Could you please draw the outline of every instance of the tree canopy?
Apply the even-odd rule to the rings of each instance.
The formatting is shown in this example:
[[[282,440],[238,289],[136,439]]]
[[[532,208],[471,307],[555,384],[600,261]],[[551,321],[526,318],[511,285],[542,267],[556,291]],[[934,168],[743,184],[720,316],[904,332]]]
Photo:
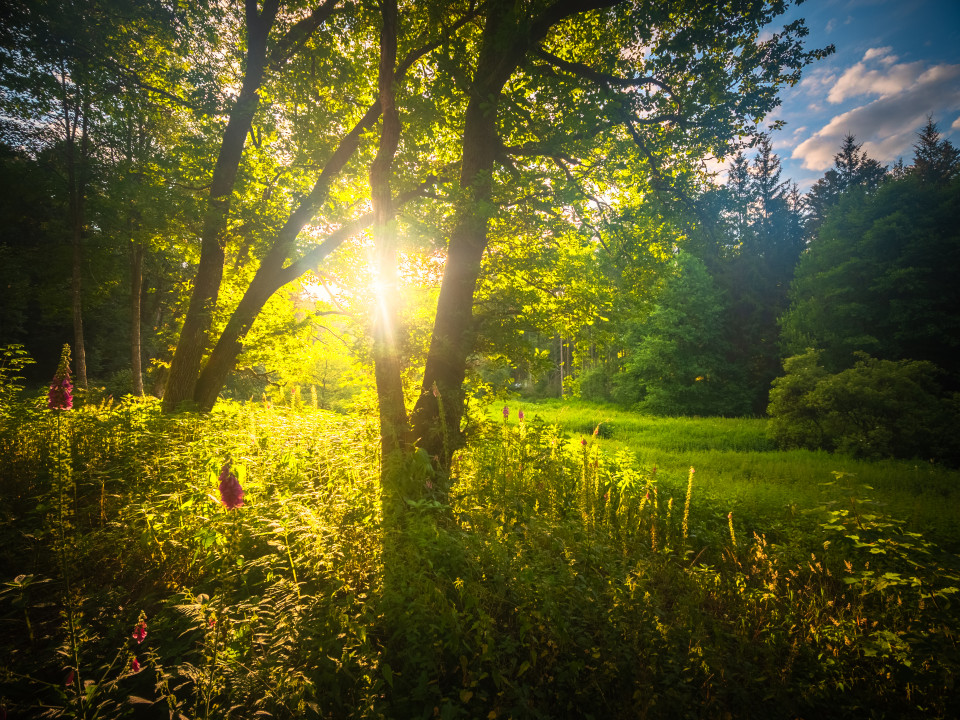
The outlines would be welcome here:
[[[830,50],[804,49],[802,20],[768,34],[765,30],[788,6],[781,1],[732,6],[687,1],[542,0],[439,3],[272,0],[170,6],[99,0],[85,10],[90,23],[78,23],[69,8],[50,2],[13,5],[3,38],[2,83],[10,173],[17,173],[15,156],[34,162],[48,152],[60,152],[68,172],[62,205],[52,210],[71,231],[75,357],[83,357],[83,326],[98,247],[113,259],[111,294],[127,308],[133,388],[139,390],[141,355],[152,361],[152,388],[163,389],[164,409],[212,407],[236,366],[256,356],[254,323],[278,329],[285,323],[257,320],[292,293],[280,289],[307,278],[322,280],[333,251],[370,236],[383,308],[399,308],[396,284],[404,247],[441,255],[443,270],[428,349],[412,413],[399,376],[406,361],[390,343],[403,336],[402,315],[382,312],[372,324],[380,400],[394,408],[383,419],[385,436],[415,440],[444,465],[459,442],[467,358],[483,345],[553,333],[604,338],[601,317],[612,315],[606,281],[639,297],[658,286],[657,272],[697,219],[705,180],[701,158],[726,156],[756,136],[758,122],[777,105],[780,88],[798,81],[803,67]],[[742,232],[770,239],[762,254],[771,265],[789,265],[790,245],[774,227],[786,194],[769,146],[750,185],[762,208]],[[145,340],[139,329],[150,316]]]

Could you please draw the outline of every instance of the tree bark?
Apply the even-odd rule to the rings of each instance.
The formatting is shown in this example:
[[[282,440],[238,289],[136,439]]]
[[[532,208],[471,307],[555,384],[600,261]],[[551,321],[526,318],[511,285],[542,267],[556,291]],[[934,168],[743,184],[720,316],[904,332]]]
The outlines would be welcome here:
[[[131,245],[130,327],[131,335],[131,359],[132,391],[134,395],[140,396],[144,395],[142,368],[141,317],[144,247],[142,243],[132,240]]]
[[[192,399],[203,355],[205,351],[221,284],[225,259],[225,241],[224,232],[230,207],[230,201],[245,143],[259,100],[259,93],[267,62],[267,40],[278,10],[278,0],[267,0],[262,13],[258,12],[256,0],[246,0],[247,47],[245,72],[239,96],[229,118],[214,169],[201,236],[201,254],[190,302],[171,365],[162,404],[163,412],[172,412],[184,401]]]
[[[327,199],[331,185],[357,150],[366,132],[372,128],[380,116],[381,104],[378,97],[354,127],[341,141],[325,165],[309,195],[294,209],[264,258],[242,300],[232,315],[194,385],[193,399],[201,411],[211,410],[243,347],[243,340],[271,294],[287,283],[291,282],[322,260],[352,234],[374,222],[371,214],[347,222],[320,245],[316,246],[298,259],[292,259],[297,236]],[[397,66],[393,75],[394,83],[399,83],[404,74],[421,58],[440,44],[441,40],[434,38],[409,52]],[[278,44],[274,56],[282,49],[285,53],[294,42],[284,42],[290,36],[302,37],[308,26],[316,28],[321,20],[308,18],[295,26]],[[420,194],[437,179],[432,176],[418,188],[393,199],[395,207]],[[472,9],[451,26],[451,32],[475,17]],[[336,0],[329,0],[324,5],[328,14],[336,4]],[[170,409],[183,400],[170,401]],[[319,18],[322,13],[319,9],[315,14]]]
[[[66,127],[67,172],[72,254],[71,298],[74,338],[73,356],[76,384],[85,390],[88,386],[83,323],[82,281],[86,188],[86,165],[89,153],[88,104],[80,100],[78,88],[77,106],[71,112],[64,85],[64,108]],[[79,122],[80,146],[78,150],[76,141]]]
[[[463,392],[467,358],[474,346],[473,298],[486,246],[494,164],[501,144],[497,129],[497,111],[502,88],[525,53],[511,36],[518,29],[506,21],[510,3],[499,2],[491,5],[484,28],[480,54],[465,118],[459,183],[466,199],[457,213],[450,239],[420,396],[412,412],[413,434],[421,448],[447,469],[454,450],[463,444],[460,429],[464,401]]]
[[[397,46],[397,0],[383,0],[378,90],[382,121],[379,149],[370,169],[371,198],[373,213],[373,233],[377,257],[377,301],[373,331],[373,349],[381,434],[381,478],[386,498],[392,487],[392,465],[403,457],[410,447],[410,431],[403,394],[398,339],[400,329],[397,238],[394,217],[394,205],[390,182],[395,154],[399,143],[401,124],[395,101],[395,70]]]
[[[412,414],[413,433],[420,447],[439,460],[442,467],[449,468],[452,452],[464,443],[460,427],[464,409],[463,383],[466,372],[466,359],[474,347],[475,329],[472,309],[474,294],[488,240],[488,223],[491,213],[493,167],[502,147],[497,127],[497,112],[503,88],[530,49],[542,40],[554,25],[572,15],[614,5],[623,0],[557,0],[535,16],[523,15],[515,3],[507,0],[492,0],[487,7],[481,46],[465,116],[460,186],[466,199],[457,213],[450,239],[433,332],[427,358],[421,392]]]

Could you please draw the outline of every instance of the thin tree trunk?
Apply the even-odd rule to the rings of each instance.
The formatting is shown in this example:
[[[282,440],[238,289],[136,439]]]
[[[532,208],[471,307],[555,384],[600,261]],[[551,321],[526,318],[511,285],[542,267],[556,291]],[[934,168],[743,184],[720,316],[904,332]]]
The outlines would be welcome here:
[[[64,101],[66,128],[67,171],[72,253],[71,299],[74,336],[73,356],[75,373],[75,382],[80,387],[86,389],[88,385],[83,325],[82,294],[83,245],[86,178],[86,164],[89,147],[89,140],[87,115],[88,105],[77,99],[77,105],[73,111],[72,118],[64,87]],[[76,142],[78,123],[80,130],[80,147],[78,152]]]
[[[144,247],[142,243],[133,240],[131,250],[131,278],[130,309],[132,393],[140,397],[144,395],[142,368],[141,326],[141,317]]]
[[[74,363],[76,384],[85,390],[88,386],[83,325],[82,298],[82,264],[83,260],[82,243],[82,231],[75,227],[72,233],[72,279],[71,286],[74,339],[73,357]]]

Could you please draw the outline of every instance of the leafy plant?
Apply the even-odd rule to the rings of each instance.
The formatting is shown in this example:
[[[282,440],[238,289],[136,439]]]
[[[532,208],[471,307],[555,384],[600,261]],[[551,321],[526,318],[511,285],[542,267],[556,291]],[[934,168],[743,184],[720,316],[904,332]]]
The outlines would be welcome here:
[[[929,362],[905,360],[899,361],[880,360],[862,354],[854,367],[830,376],[818,363],[819,351],[809,350],[804,354],[785,361],[786,376],[774,382],[769,411],[771,416],[770,433],[781,447],[819,447],[865,457],[930,457],[956,460],[958,449],[952,431],[954,408],[944,398],[936,379],[937,369]]]

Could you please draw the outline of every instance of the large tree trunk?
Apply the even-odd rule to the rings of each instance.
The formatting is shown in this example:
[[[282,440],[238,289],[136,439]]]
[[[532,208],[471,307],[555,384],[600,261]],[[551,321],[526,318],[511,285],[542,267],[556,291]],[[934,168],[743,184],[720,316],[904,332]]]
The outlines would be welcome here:
[[[377,291],[373,338],[373,350],[381,432],[381,477],[385,503],[396,489],[396,464],[402,460],[410,445],[410,431],[403,394],[398,339],[400,330],[397,239],[394,218],[394,207],[390,181],[394,158],[399,142],[401,127],[399,114],[395,102],[395,69],[397,45],[397,0],[383,0],[382,7],[381,51],[378,82],[382,121],[379,149],[370,169],[371,200],[374,218],[373,231],[377,257]]]
[[[460,425],[464,409],[463,385],[467,358],[474,346],[473,298],[486,245],[492,195],[492,173],[501,144],[497,128],[497,112],[503,88],[530,48],[542,40],[553,26],[572,15],[613,5],[622,0],[556,0],[535,17],[524,14],[512,0],[492,0],[487,7],[481,47],[465,117],[460,185],[466,198],[457,215],[451,235],[421,394],[412,413],[413,431],[419,445],[448,469],[453,451],[463,443]]]
[[[163,412],[173,412],[183,401],[192,400],[203,355],[206,350],[223,274],[225,258],[225,241],[224,232],[230,207],[230,201],[245,143],[259,100],[259,90],[262,83],[267,60],[267,39],[277,11],[277,0],[266,3],[262,14],[258,13],[255,0],[246,0],[247,43],[246,66],[240,94],[229,118],[213,174],[201,236],[201,254],[190,302],[171,365],[163,400]]]
[[[492,188],[493,167],[501,144],[497,129],[497,112],[501,91],[523,54],[521,43],[510,37],[518,28],[506,21],[509,10],[508,4],[501,2],[492,7],[488,15],[472,91],[465,115],[460,186],[467,198],[458,213],[450,239],[421,393],[412,414],[413,433],[420,447],[439,460],[442,467],[448,468],[453,451],[462,444],[460,426],[464,405],[463,388],[467,358],[474,346],[473,298],[486,245]]]

